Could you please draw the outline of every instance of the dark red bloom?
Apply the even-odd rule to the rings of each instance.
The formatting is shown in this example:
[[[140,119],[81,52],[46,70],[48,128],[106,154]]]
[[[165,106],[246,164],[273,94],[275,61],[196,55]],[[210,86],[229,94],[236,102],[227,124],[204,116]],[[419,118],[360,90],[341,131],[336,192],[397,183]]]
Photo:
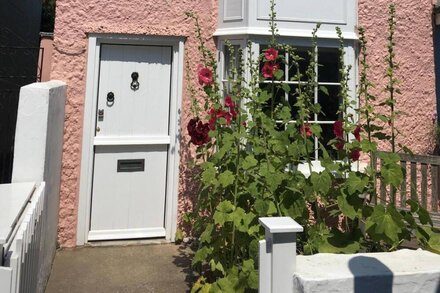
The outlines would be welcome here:
[[[199,65],[198,68],[198,76],[199,84],[203,86],[208,86],[212,85],[213,81],[213,75],[212,71],[208,68],[204,67],[201,65]]]
[[[356,149],[355,149],[351,152],[350,156],[353,161],[358,161],[360,157],[360,150]]]
[[[230,96],[226,96],[224,102],[225,106],[229,108],[233,108],[235,107],[235,103]]]
[[[339,140],[335,145],[335,146],[337,150],[342,150],[344,148],[345,142],[344,140]]]
[[[313,134],[312,130],[310,126],[311,125],[307,123],[300,127],[300,131],[299,129],[301,135],[305,134],[304,133],[305,131],[306,137],[311,137]]]
[[[344,137],[343,122],[341,121],[336,121],[333,126],[333,132],[336,138],[339,139],[343,139]]]
[[[279,69],[279,64],[273,64],[269,62],[265,62],[263,67],[262,69],[262,73],[263,77],[267,79],[272,78],[274,73]]]
[[[360,134],[361,130],[361,126],[359,124],[355,129],[353,133],[354,133],[355,139],[359,142],[361,141],[361,137]]]
[[[277,50],[273,48],[270,48],[266,50],[264,54],[265,55],[265,59],[268,61],[275,61],[278,57],[278,52]]]
[[[202,145],[208,143],[210,140],[209,135],[208,135],[210,130],[209,125],[208,123],[204,123],[197,118],[194,118],[189,121],[187,128],[189,134],[191,138],[189,141],[195,145]]]

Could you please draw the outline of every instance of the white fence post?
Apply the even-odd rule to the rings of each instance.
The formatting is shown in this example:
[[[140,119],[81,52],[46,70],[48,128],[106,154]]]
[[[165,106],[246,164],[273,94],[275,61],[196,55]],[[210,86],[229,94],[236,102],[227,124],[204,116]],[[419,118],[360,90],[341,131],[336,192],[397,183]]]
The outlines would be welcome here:
[[[296,266],[296,232],[303,232],[303,227],[289,217],[267,217],[258,219],[260,223],[265,229],[266,240],[260,240],[259,271],[259,293],[293,293],[293,276]]]

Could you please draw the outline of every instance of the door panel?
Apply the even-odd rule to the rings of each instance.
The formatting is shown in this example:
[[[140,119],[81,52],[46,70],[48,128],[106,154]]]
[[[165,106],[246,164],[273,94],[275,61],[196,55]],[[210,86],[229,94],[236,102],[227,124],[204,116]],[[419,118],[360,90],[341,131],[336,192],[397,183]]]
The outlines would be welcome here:
[[[103,45],[101,52],[99,97],[98,102],[98,109],[105,110],[102,121],[98,118],[97,125],[101,130],[95,135],[99,137],[106,136],[156,136],[160,135],[167,136],[169,128],[168,119],[170,92],[171,58],[171,47],[135,46],[113,45]],[[134,71],[138,73],[139,90],[133,90],[129,87],[132,82],[131,75]],[[106,97],[111,91],[114,95],[114,103],[108,103]]]
[[[134,238],[165,237],[165,224],[164,226],[168,151],[170,142],[169,131],[170,80],[171,76],[171,47],[114,45],[102,45],[101,50],[99,96],[98,94],[96,133],[94,141],[94,166],[89,240],[129,239]],[[138,74],[139,88],[131,88],[133,71]],[[114,101],[109,103],[107,96],[110,91],[114,94]]]

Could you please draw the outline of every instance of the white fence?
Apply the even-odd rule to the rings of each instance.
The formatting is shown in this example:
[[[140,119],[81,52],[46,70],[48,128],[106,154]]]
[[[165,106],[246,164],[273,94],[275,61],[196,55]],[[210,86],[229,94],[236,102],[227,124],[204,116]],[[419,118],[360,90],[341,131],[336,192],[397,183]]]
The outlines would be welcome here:
[[[440,255],[421,250],[402,250],[386,253],[330,254],[318,254],[310,256],[296,255],[296,233],[304,231],[302,227],[290,218],[286,217],[260,218],[260,223],[264,226],[266,233],[266,239],[260,241],[259,282],[259,293],[299,293],[322,292],[342,292],[347,293],[388,292],[411,293],[409,292],[440,293]]]
[[[2,192],[0,199],[4,202],[9,200],[5,198],[24,198],[20,212],[11,224],[9,230],[3,230],[4,234],[9,236],[3,245],[3,253],[1,254],[2,266],[0,266],[0,293],[37,292],[38,284],[38,272],[40,268],[40,252],[43,244],[42,233],[45,229],[45,222],[43,217],[45,197],[45,184],[41,183],[37,188],[34,183],[30,183],[21,188],[10,188],[5,192],[5,188],[0,188]],[[9,186],[5,185],[2,187],[7,187],[25,184],[13,184]],[[31,192],[29,199],[28,194],[29,185]]]
[[[66,84],[60,81],[51,81],[42,83],[34,83],[21,88],[18,111],[15,139],[12,184],[0,186],[0,251],[5,250],[0,265],[0,293],[8,292],[43,293],[50,273],[52,261],[56,251],[62,154]],[[12,192],[15,196],[7,195]]]

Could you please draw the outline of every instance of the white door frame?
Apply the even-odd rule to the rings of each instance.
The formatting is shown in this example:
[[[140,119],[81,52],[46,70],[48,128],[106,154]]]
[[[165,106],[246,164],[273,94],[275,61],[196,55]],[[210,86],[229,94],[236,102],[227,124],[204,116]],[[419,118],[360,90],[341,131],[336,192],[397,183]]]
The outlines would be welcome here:
[[[166,240],[170,241],[174,241],[177,224],[177,217],[179,162],[180,136],[180,118],[181,108],[183,75],[184,37],[165,37],[117,34],[88,34],[88,50],[86,92],[84,104],[84,118],[80,176],[79,200],[78,211],[77,234],[76,245],[83,245],[88,242],[88,234],[90,225],[94,151],[93,140],[95,131],[96,117],[96,110],[98,90],[100,54],[100,44],[141,45],[162,45],[171,46],[173,51],[171,85],[169,133],[171,140],[168,151],[167,181],[166,192],[165,220]]]

